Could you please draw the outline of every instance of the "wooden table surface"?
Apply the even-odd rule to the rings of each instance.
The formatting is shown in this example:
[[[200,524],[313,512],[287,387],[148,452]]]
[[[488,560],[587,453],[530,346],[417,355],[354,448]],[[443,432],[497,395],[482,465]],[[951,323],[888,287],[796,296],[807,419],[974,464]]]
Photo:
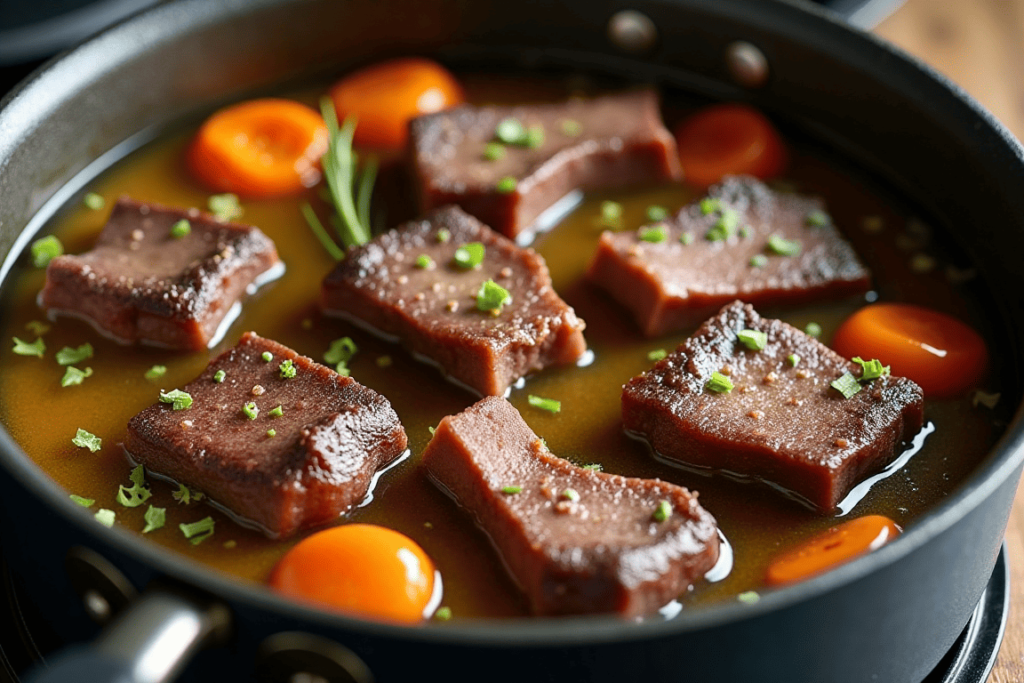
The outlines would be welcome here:
[[[957,83],[985,106],[1020,139],[1024,140],[1024,0],[907,0],[906,4],[876,28],[876,33],[926,62]],[[1011,587],[1010,608],[1005,637],[989,683],[1024,683],[1024,487],[1018,489],[1007,532]]]

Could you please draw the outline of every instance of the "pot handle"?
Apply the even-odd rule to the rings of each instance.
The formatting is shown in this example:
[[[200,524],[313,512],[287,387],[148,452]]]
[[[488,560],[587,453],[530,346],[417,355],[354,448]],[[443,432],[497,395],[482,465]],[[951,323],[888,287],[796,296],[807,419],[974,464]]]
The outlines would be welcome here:
[[[167,683],[173,680],[189,660],[199,649],[225,638],[230,629],[230,612],[223,604],[205,600],[163,586],[149,590],[131,604],[107,627],[91,645],[79,645],[63,650],[47,663],[37,666],[22,679],[23,683],[62,683],[73,680],[118,683]]]

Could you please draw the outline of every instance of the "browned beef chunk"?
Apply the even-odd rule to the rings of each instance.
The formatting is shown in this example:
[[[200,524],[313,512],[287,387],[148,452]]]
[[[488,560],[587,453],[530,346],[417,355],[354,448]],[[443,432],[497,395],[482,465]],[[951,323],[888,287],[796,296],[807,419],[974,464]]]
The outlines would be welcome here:
[[[517,378],[550,365],[576,362],[585,352],[584,324],[554,291],[545,262],[534,250],[520,248],[456,207],[446,207],[392,230],[355,249],[323,280],[322,305],[326,314],[346,316],[365,323],[378,332],[399,337],[411,351],[437,363],[449,377],[484,395],[502,395]],[[491,280],[508,290],[512,299],[497,312],[478,309],[477,296],[484,281]],[[482,243],[486,253],[480,267],[464,269],[452,262],[457,249],[469,243]]]
[[[825,512],[833,511],[855,484],[893,459],[903,443],[921,429],[923,418],[923,393],[913,381],[887,375],[860,385],[860,392],[847,399],[830,384],[847,372],[859,378],[862,370],[813,338],[781,321],[761,318],[752,307],[736,301],[699,327],[693,336],[645,374],[634,378],[624,387],[622,405],[624,429],[647,440],[660,456],[696,467],[713,469],[765,481],[789,490]],[[767,341],[763,350],[752,350],[739,340],[738,333],[747,329],[766,333]],[[714,371],[727,376],[735,387],[721,394],[706,386]]]
[[[869,273],[833,225],[819,200],[794,194],[777,194],[753,177],[734,177],[711,189],[708,198],[683,208],[675,217],[635,232],[603,233],[588,272],[588,279],[630,310],[642,330],[651,337],[695,325],[727,303],[737,298],[757,305],[798,304],[865,292],[871,286]],[[788,246],[799,252],[792,255],[781,254]],[[661,231],[665,234],[663,241],[654,241]]]
[[[652,613],[675,598],[716,563],[719,551],[716,520],[697,503],[697,495],[667,482],[622,477],[577,467],[551,454],[523,420],[514,407],[502,398],[489,396],[460,414],[443,418],[422,457],[430,476],[465,508],[490,537],[512,575],[526,595],[533,613],[544,615],[617,613],[630,618]]]
[[[275,539],[332,521],[365,498],[375,472],[402,454],[408,445],[405,432],[389,402],[374,391],[271,340],[264,339],[247,332],[237,346],[213,360],[198,378],[182,389],[192,397],[192,406],[176,411],[173,404],[158,402],[130,420],[124,445],[131,458],[145,465],[151,472],[198,489],[220,505]],[[289,360],[295,376],[286,377]]]
[[[120,198],[91,252],[57,257],[50,262],[40,302],[52,312],[84,318],[102,332],[123,343],[146,343],[169,348],[195,350],[206,348],[215,338],[222,323],[249,287],[277,273],[279,261],[274,243],[254,226],[220,222],[196,209],[184,210]],[[190,233],[180,237],[172,236],[172,227],[181,220],[189,221]]]
[[[681,173],[674,139],[661,122],[657,93],[648,89],[556,104],[474,107],[469,105],[415,119],[411,125],[411,141],[414,166],[423,210],[454,203],[505,235],[513,237],[528,228],[543,211],[574,190],[588,190],[654,183],[680,177]],[[527,131],[535,129],[533,142],[505,145],[500,159],[487,158],[487,144],[497,141],[496,129],[500,122],[515,120]],[[507,177],[515,181],[514,188],[499,189],[499,183]]]

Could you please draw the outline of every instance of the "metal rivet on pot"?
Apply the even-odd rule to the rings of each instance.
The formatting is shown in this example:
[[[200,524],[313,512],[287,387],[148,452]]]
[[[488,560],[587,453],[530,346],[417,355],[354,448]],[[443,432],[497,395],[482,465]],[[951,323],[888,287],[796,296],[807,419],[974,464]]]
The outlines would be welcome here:
[[[65,569],[72,587],[82,600],[86,612],[96,623],[104,624],[124,608],[136,595],[136,590],[122,573],[112,564],[96,552],[83,547],[74,547],[69,550],[65,560]]]
[[[634,10],[622,10],[612,16],[608,25],[608,37],[611,43],[622,52],[629,54],[643,54],[652,50],[657,42],[658,36],[657,28],[652,20],[646,15]]]
[[[319,683],[328,681],[342,683],[373,683],[374,679],[370,670],[360,657],[349,649],[330,639],[302,632],[287,632],[273,635],[261,643],[257,656],[256,672],[259,683]]]
[[[767,59],[762,51],[751,43],[743,41],[737,41],[728,45],[726,49],[726,66],[728,71],[735,83],[743,87],[752,88],[760,87],[767,81],[769,74],[769,67]]]

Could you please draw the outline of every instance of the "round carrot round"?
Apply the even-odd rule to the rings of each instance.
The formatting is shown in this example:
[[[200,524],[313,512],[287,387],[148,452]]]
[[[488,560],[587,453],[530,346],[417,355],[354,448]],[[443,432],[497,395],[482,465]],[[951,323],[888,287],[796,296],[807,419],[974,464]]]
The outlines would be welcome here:
[[[318,161],[327,148],[327,130],[320,115],[308,106],[289,100],[269,98],[239,103],[216,112],[199,129],[188,152],[188,166],[194,176],[210,189],[217,192],[229,192],[252,198],[283,196],[296,193],[315,184],[319,179]]]
[[[411,623],[422,621],[434,590],[434,567],[432,561],[416,543],[397,531],[369,524],[349,524],[318,532],[298,543],[277,564],[270,579],[271,586],[288,596],[373,619]]]
[[[705,188],[721,180],[724,175],[745,174],[765,179],[777,176],[784,169],[788,156],[782,139],[768,119],[757,110],[743,104],[722,104],[709,107],[700,111],[682,122],[675,131],[684,178],[689,183],[700,188]]]
[[[768,567],[765,581],[770,585],[775,586],[803,580],[827,571],[856,557],[876,549],[895,538],[902,531],[891,519],[880,515],[869,515],[848,521],[828,530],[775,558]]]
[[[464,99],[463,89],[453,75],[437,63],[421,58],[403,58],[376,64],[352,73],[339,81],[329,91],[340,121],[353,114],[358,121],[354,136],[354,144],[371,148],[398,150],[405,146],[408,135],[408,125],[410,120],[420,115],[436,112],[462,103]]]
[[[876,358],[886,365],[890,365],[893,374],[910,378],[920,386],[928,398],[952,398],[979,384],[987,367],[988,355],[985,342],[973,329],[953,317],[928,309],[906,304],[883,303],[870,305],[858,311],[844,321],[834,336],[832,348],[847,358],[858,356],[866,360]]]

